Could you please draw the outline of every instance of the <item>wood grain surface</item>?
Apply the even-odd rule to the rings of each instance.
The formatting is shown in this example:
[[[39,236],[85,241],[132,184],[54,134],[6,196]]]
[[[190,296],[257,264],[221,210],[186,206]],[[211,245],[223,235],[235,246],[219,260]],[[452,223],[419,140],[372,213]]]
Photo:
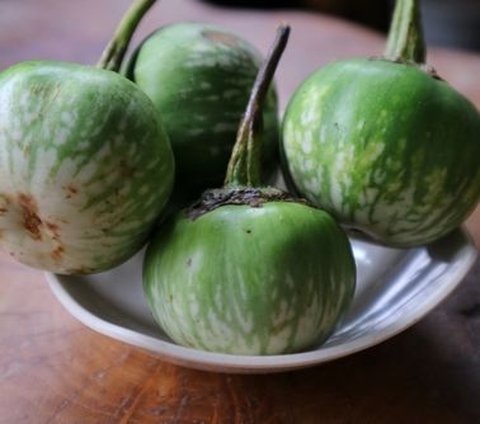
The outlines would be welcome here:
[[[456,292],[417,325],[377,347],[332,363],[300,371],[271,375],[235,375],[200,372],[168,364],[147,353],[95,333],[75,321],[54,299],[41,272],[29,269],[0,254],[0,423],[298,423],[354,424],[412,423],[468,424],[480,422],[480,267],[478,263]],[[383,40],[379,35],[347,22],[317,14],[289,11],[261,12],[222,10],[194,0],[163,0],[148,16],[135,38],[136,42],[161,24],[187,19],[219,23],[242,35],[265,52],[278,22],[287,20],[292,26],[292,40],[277,75],[282,106],[301,79],[317,67],[343,57],[380,54]],[[0,0],[0,69],[26,59],[53,59],[95,63],[119,18],[129,4],[129,0],[114,0],[70,2],[55,0]],[[480,56],[463,52],[433,50],[430,59],[442,76],[480,106]],[[466,225],[480,247],[480,213],[477,209]]]

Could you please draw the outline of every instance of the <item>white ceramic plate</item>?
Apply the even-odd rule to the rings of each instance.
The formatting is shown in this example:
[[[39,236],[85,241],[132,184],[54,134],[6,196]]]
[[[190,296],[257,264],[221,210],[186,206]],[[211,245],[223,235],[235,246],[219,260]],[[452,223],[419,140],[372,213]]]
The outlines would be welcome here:
[[[465,232],[459,230],[429,246],[406,250],[386,248],[357,240],[352,240],[357,267],[358,279],[354,301],[346,316],[332,337],[323,345],[302,353],[270,356],[246,356],[210,353],[180,346],[171,341],[154,322],[143,294],[141,276],[143,251],[118,268],[104,273],[86,276],[63,276],[47,274],[50,286],[58,299],[70,313],[84,324],[100,333],[152,352],[167,361],[193,368],[226,372],[257,373],[282,371],[311,366],[345,356],[382,342],[417,322],[451,293],[463,279],[474,263],[477,252]]]

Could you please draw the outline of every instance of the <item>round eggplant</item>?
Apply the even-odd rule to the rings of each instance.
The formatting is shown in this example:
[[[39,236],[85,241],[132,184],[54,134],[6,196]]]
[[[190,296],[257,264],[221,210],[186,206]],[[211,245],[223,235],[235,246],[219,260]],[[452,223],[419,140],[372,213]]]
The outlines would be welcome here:
[[[144,40],[132,56],[126,70],[126,75],[140,87],[151,99],[157,108],[170,138],[176,162],[176,194],[178,198],[196,199],[204,189],[218,187],[222,183],[240,121],[261,61],[261,55],[251,44],[221,27],[199,23],[185,22],[162,27]],[[263,114],[265,126],[262,159],[265,179],[271,175],[278,160],[278,127],[276,91],[272,88],[268,94]]]
[[[122,53],[136,25],[154,1],[137,0],[132,6],[107,49],[98,68],[68,63],[41,61],[20,63],[0,73],[0,247],[23,264],[57,273],[69,274],[98,272],[116,266],[132,255],[145,243],[147,236],[167,201],[173,184],[174,162],[168,139],[154,106],[145,94],[130,81],[115,72],[120,65]]]
[[[285,172],[293,187],[311,202],[333,214],[345,227],[352,228],[383,244],[401,247],[408,247],[432,242],[453,230],[462,223],[477,204],[480,194],[480,116],[474,105],[438,76],[433,69],[424,64],[425,56],[417,1],[398,0],[386,53],[384,58],[346,60],[330,64],[311,75],[297,90],[290,101],[284,118],[282,153]]]

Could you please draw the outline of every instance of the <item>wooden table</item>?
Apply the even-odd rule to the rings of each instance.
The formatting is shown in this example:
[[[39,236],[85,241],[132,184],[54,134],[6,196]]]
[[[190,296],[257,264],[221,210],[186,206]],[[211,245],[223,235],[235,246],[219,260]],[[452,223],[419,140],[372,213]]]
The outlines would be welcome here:
[[[0,255],[0,423],[301,423],[351,424],[362,423],[480,423],[480,267],[479,263],[454,294],[414,327],[372,349],[332,363],[301,371],[270,375],[229,375],[194,371],[165,363],[149,354],[95,333],[75,321],[54,299],[41,272],[28,269]],[[221,23],[241,34],[265,51],[278,21],[289,21],[293,28],[291,43],[277,74],[282,106],[302,78],[316,67],[342,57],[377,54],[381,52],[381,37],[360,27],[329,17],[298,12],[275,12],[223,11],[192,0],[163,0],[148,16],[136,37],[137,41],[161,23],[189,19]],[[95,63],[117,20],[130,2],[125,0],[67,2],[59,0],[1,0],[0,5],[0,69],[24,59],[46,58]],[[480,55],[434,50],[430,59],[443,76],[480,106]],[[478,209],[468,221],[469,229],[480,247],[480,213]]]

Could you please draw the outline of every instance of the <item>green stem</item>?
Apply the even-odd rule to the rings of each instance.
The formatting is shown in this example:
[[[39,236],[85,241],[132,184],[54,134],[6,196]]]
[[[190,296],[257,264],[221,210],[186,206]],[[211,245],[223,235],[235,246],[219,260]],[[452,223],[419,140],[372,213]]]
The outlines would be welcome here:
[[[124,57],[133,34],[141,20],[148,10],[152,7],[156,0],[134,0],[117,27],[115,32],[112,38],[103,52],[101,57],[96,67],[117,72],[119,71]]]
[[[411,62],[418,64],[424,64],[426,59],[426,51],[423,32],[420,8],[420,0],[396,0],[396,4],[385,50],[384,55],[389,60]]]
[[[268,90],[279,62],[288,40],[290,29],[289,25],[280,25],[277,30],[277,36],[267,56],[258,73],[243,117],[238,130],[236,140],[228,166],[224,185],[232,187],[246,186],[253,187],[257,187],[261,185],[261,139],[263,135],[263,107]]]

